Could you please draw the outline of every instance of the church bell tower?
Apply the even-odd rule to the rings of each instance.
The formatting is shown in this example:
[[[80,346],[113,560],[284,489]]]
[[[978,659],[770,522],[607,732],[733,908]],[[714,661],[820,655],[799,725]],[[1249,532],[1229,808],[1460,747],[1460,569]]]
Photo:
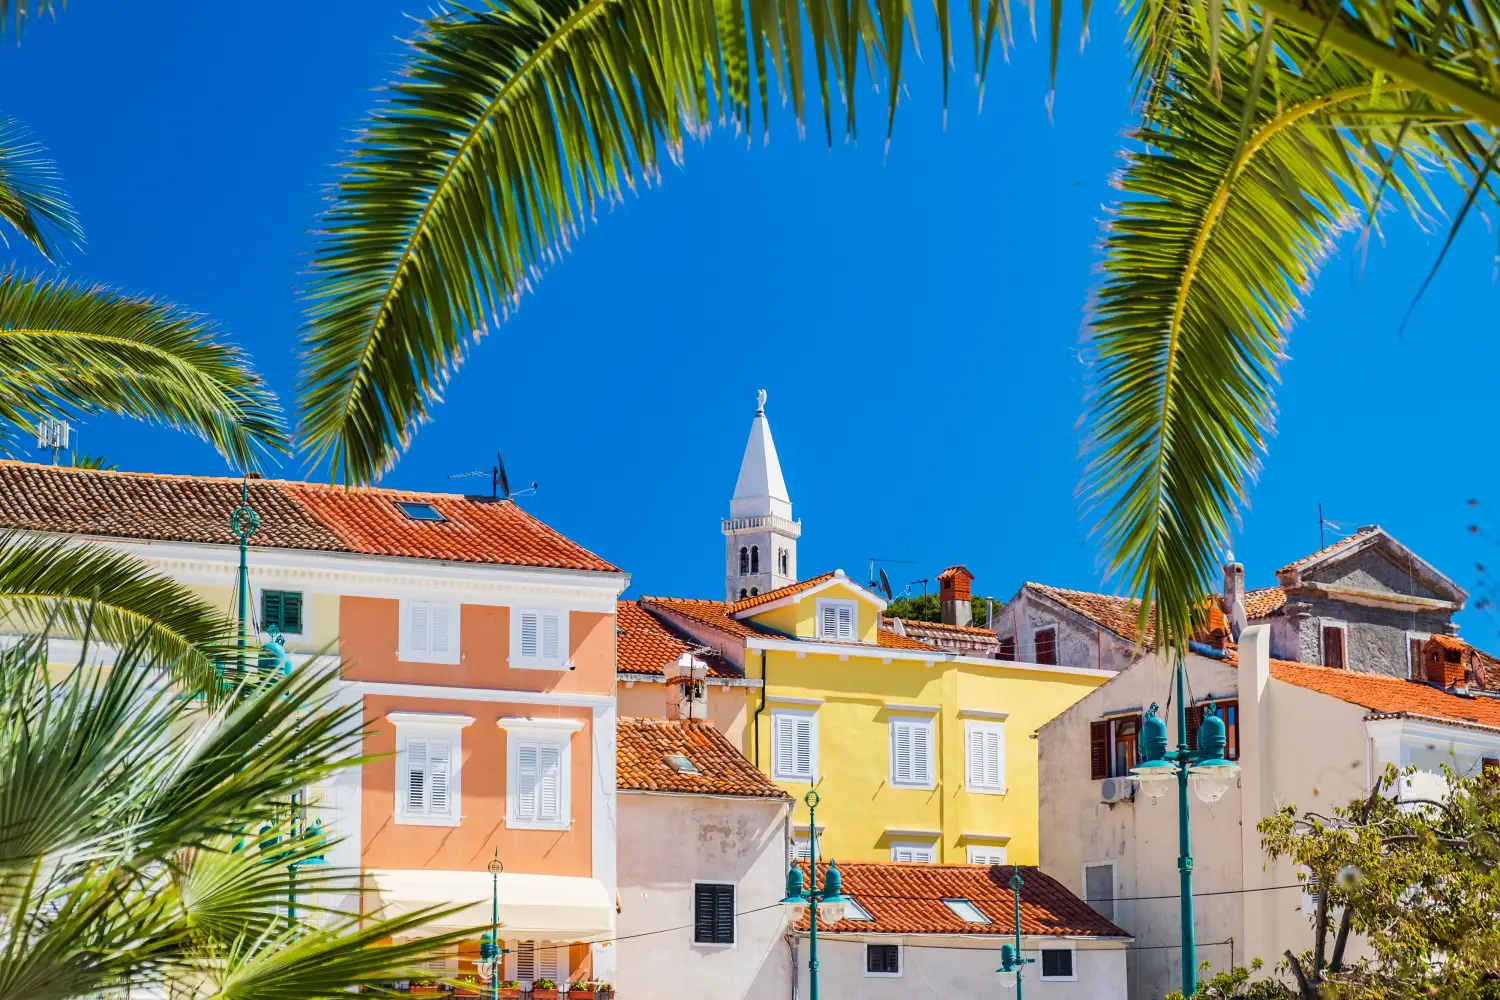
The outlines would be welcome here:
[[[792,519],[792,508],[765,412],[766,392],[762,389],[757,392],[757,406],[731,503],[729,517],[721,522],[726,542],[726,600],[732,602],[797,582],[796,544],[802,526]]]

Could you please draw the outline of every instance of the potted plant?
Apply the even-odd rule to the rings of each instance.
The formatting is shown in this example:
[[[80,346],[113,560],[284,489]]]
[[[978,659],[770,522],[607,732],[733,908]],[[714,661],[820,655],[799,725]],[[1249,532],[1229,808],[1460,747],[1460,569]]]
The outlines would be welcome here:
[[[480,985],[477,975],[471,974],[466,974],[458,977],[454,993],[455,997],[480,997]]]
[[[434,994],[440,991],[440,987],[438,983],[430,978],[412,981],[409,991],[412,994]]]
[[[514,979],[504,979],[499,984],[499,997],[503,1000],[519,1000],[521,993],[519,982]]]
[[[614,993],[612,984],[603,982],[595,983],[595,990],[596,996],[602,1000],[612,1000]]]
[[[567,994],[568,1000],[595,1000],[596,992],[595,984],[586,980],[580,980],[572,983],[569,987]]]
[[[559,995],[557,983],[546,977],[533,981],[531,992],[532,1000],[558,1000]]]

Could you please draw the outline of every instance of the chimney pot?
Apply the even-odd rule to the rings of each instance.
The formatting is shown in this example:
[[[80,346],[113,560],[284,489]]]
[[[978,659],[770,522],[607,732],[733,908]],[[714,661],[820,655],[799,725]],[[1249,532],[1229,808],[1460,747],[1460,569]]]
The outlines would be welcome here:
[[[1223,579],[1222,608],[1229,622],[1232,636],[1236,642],[1249,621],[1245,604],[1244,565],[1233,560],[1233,555],[1229,552],[1229,560],[1223,564]]]

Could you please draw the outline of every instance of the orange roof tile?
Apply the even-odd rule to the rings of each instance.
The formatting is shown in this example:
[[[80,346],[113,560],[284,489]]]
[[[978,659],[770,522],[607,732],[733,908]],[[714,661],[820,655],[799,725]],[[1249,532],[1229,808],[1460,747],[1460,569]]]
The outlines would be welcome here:
[[[908,649],[936,651],[937,647],[929,643],[924,642],[915,637],[899,635],[893,631],[880,627],[877,631],[877,645],[885,648]]]
[[[669,720],[621,717],[617,724],[617,786],[620,790],[737,796],[790,801],[790,796],[767,778],[710,723],[702,720]],[[686,757],[700,773],[680,772],[667,759],[674,755]]]
[[[900,619],[904,627],[909,629],[914,628],[939,632],[947,632],[965,635],[980,639],[994,640],[996,637],[993,631],[980,627],[911,619]]]
[[[1388,676],[1272,659],[1270,663],[1271,676],[1278,680],[1359,706],[1379,715],[1410,715],[1459,724],[1500,730],[1500,700],[1479,696],[1466,696],[1448,692],[1419,682]]]
[[[1045,595],[1064,607],[1091,620],[1130,641],[1137,642],[1140,600],[1059,588],[1028,582],[1025,586]],[[1146,631],[1140,640],[1141,645],[1150,646],[1154,638],[1154,608],[1149,615]]]
[[[950,934],[1007,936],[1015,934],[1014,902],[1009,880],[1015,870],[1010,866],[946,865],[881,862],[837,862],[845,895],[852,896],[871,917],[871,921],[843,920],[827,928],[839,933]],[[1061,936],[1129,937],[1128,933],[1107,920],[1054,879],[1034,867],[1020,866],[1023,882],[1021,906],[1021,932],[1030,936]],[[945,898],[968,900],[990,920],[988,924],[965,923],[941,901]],[[797,929],[806,930],[809,922],[804,916]],[[808,861],[797,862],[805,874],[808,870]],[[826,872],[826,865],[819,864],[820,873]]]
[[[1378,525],[1369,525],[1361,528],[1352,534],[1312,553],[1298,559],[1282,567],[1277,572],[1278,574],[1296,569],[1354,543],[1359,540],[1381,530]]]
[[[1442,633],[1433,633],[1429,638],[1443,648],[1459,652],[1467,652],[1471,647],[1466,642],[1456,636]]]
[[[766,634],[762,631],[732,617],[729,613],[730,604],[720,601],[683,598],[646,596],[639,599],[642,607],[676,614],[688,619],[714,628],[733,636],[743,638]]]
[[[973,575],[964,565],[958,564],[946,568],[938,574],[937,579],[942,580],[955,576],[960,572],[966,575],[972,579]]]
[[[617,572],[617,568],[535,519],[512,503],[477,502],[457,495],[370,488],[347,488],[283,480],[249,479],[249,502],[260,517],[260,528],[251,540],[255,546],[481,563]],[[127,538],[233,545],[237,541],[228,529],[229,512],[239,505],[242,479],[102,471],[0,461],[0,528]],[[394,506],[403,500],[430,503],[448,519],[442,522],[412,521]]]
[[[755,607],[772,602],[819,585],[835,577],[835,572],[828,572],[789,585],[736,601],[728,606],[729,614],[737,614]]]
[[[641,674],[665,677],[665,665],[675,662],[683,653],[692,653],[707,664],[707,676],[740,678],[743,674],[714,653],[706,652],[633,602],[619,601],[617,605],[617,672],[623,674]]]
[[[1244,596],[1247,618],[1252,620],[1266,617],[1283,607],[1286,602],[1286,593],[1278,586],[1247,590]]]

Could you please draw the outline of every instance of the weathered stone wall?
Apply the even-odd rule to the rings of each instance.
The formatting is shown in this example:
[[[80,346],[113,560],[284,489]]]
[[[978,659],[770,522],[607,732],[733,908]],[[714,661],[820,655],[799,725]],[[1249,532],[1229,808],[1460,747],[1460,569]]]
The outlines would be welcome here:
[[[1138,658],[1133,644],[1108,631],[1074,615],[1061,612],[1051,604],[1023,591],[995,613],[994,628],[998,639],[1016,637],[1016,660],[1035,663],[1035,630],[1051,626],[1057,629],[1057,665],[1119,671]]]

